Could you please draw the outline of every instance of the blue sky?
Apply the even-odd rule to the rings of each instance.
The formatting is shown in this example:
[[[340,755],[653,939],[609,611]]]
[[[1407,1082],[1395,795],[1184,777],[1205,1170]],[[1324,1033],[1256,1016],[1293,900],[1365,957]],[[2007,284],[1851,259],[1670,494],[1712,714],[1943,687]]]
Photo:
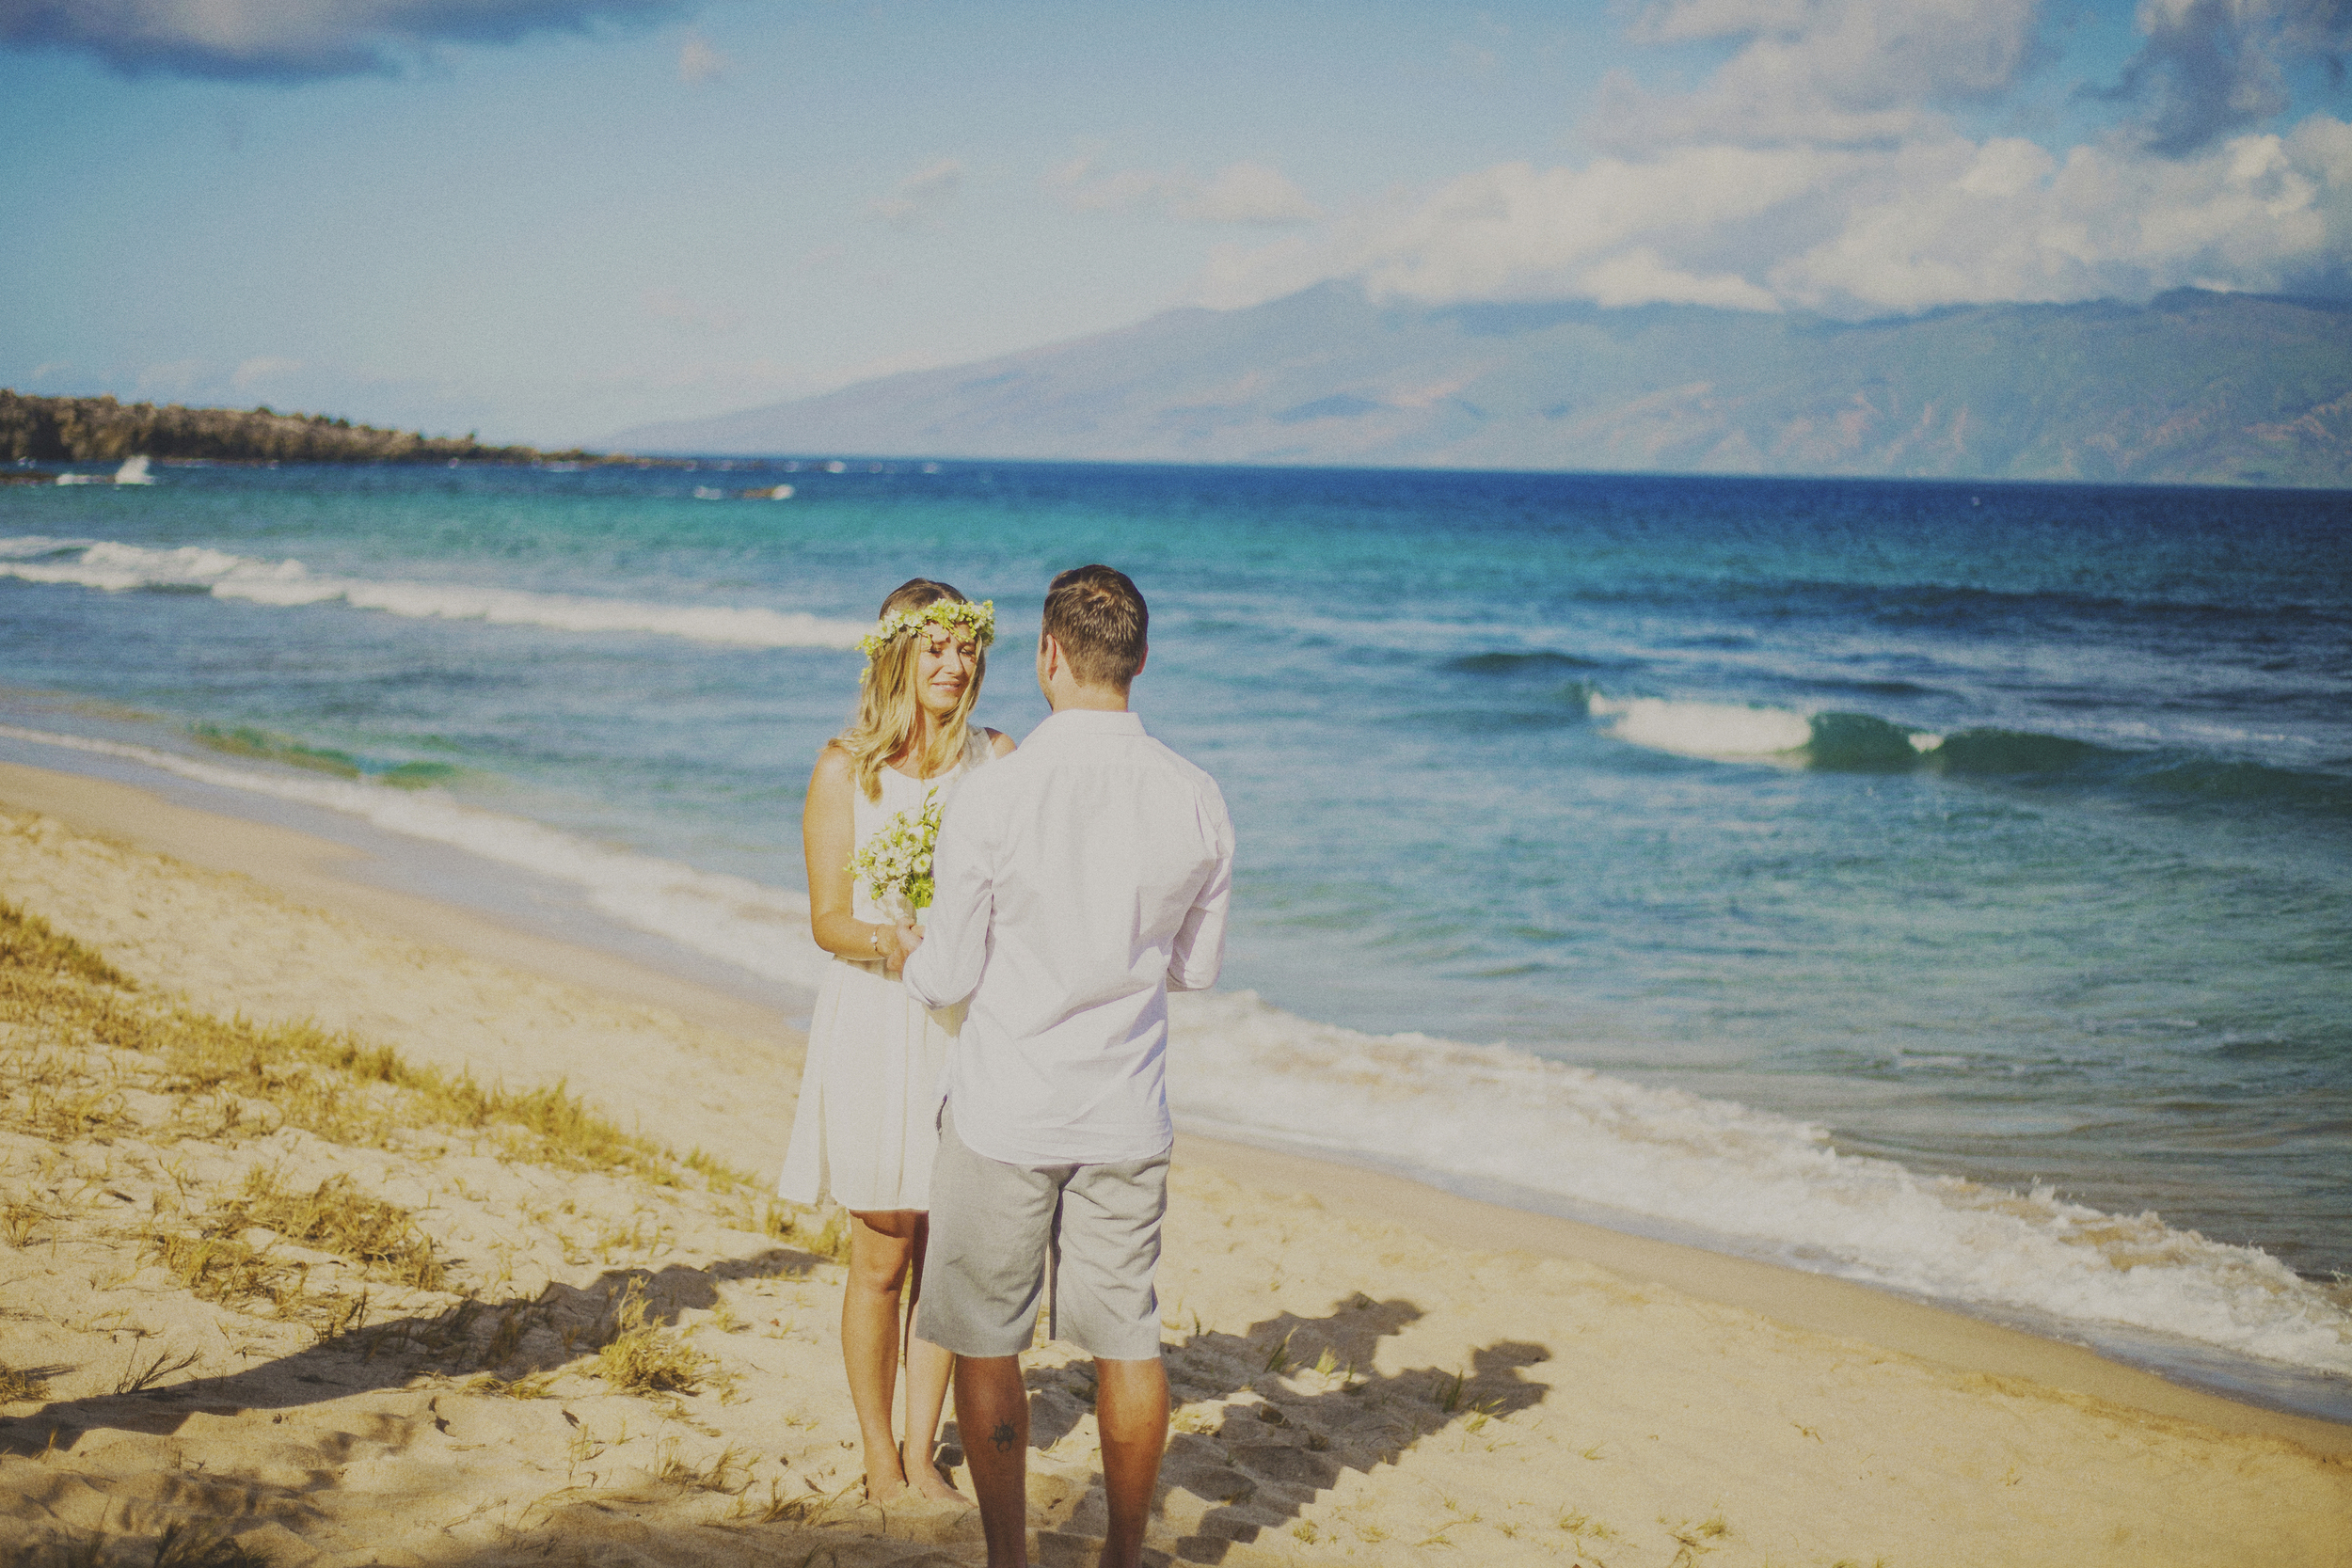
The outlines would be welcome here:
[[[370,420],[546,443],[591,442],[637,421],[726,412],[902,369],[955,362],[1125,325],[1180,304],[1232,309],[1333,278],[1399,300],[1587,298],[1613,305],[1666,299],[1860,316],[1981,300],[2137,297],[2179,285],[2345,293],[2352,242],[2352,113],[2338,61],[2352,39],[2352,0],[1624,0],[1589,6],[1285,3],[1130,7],[898,0],[0,0],[0,386],[334,412]]]

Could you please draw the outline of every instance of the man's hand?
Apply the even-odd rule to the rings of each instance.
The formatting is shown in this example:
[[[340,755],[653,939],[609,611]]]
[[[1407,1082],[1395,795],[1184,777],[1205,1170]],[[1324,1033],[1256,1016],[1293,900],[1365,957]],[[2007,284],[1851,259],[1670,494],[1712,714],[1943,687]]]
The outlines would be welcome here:
[[[920,946],[925,939],[924,928],[914,924],[901,922],[896,929],[900,949],[898,966],[902,971],[905,963]]]

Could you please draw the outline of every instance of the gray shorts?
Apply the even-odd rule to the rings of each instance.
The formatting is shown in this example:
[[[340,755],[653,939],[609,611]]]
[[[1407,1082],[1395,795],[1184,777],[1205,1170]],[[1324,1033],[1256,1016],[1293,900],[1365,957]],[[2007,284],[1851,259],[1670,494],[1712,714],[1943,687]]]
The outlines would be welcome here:
[[[1158,1259],[1169,1154],[1125,1162],[1034,1167],[1000,1163],[973,1152],[956,1133],[952,1115],[942,1109],[940,1143],[930,1180],[929,1234],[914,1334],[961,1355],[986,1357],[1017,1354],[1031,1345],[1049,1255],[1056,1267],[1049,1337],[1072,1342],[1099,1359],[1152,1360],[1162,1354],[1153,1273]]]

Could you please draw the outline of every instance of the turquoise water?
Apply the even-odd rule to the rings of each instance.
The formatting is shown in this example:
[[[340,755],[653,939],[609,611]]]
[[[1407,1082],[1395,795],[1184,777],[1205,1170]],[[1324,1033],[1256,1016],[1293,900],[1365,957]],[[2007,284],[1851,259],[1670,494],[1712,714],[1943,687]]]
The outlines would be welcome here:
[[[1017,736],[1042,716],[1022,636],[1055,569],[1102,559],[1130,571],[1152,601],[1152,659],[1136,695],[1149,725],[1223,782],[1243,845],[1226,993],[1190,1015],[1176,1084],[1180,1118],[1792,1260],[2189,1362],[2226,1354],[2332,1386],[2352,1366],[2352,505],[2341,495],[2042,486],[1104,467],[952,463],[558,471],[164,468],[154,487],[0,487],[0,677],[10,689],[11,756],[72,767],[59,736],[567,878],[600,910],[803,994],[815,961],[797,932],[800,795],[814,752],[847,716],[860,657],[850,646],[888,588],[919,573],[995,600],[1008,629],[979,715]]]

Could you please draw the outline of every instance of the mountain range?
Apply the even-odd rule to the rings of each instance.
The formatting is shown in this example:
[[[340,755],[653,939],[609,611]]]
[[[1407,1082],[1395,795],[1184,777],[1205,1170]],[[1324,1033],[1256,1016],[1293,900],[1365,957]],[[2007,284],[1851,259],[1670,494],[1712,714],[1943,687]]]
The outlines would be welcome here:
[[[1714,473],[1851,475],[2352,487],[2352,304],[2186,290],[2144,304],[1978,305],[1861,323],[1672,304],[1613,309],[1576,303],[1419,306],[1371,301],[1351,285],[1331,283],[1242,310],[1174,309],[1133,326],[957,367],[900,373],[816,396],[712,419],[641,426],[612,441],[632,452],[888,456]]]

